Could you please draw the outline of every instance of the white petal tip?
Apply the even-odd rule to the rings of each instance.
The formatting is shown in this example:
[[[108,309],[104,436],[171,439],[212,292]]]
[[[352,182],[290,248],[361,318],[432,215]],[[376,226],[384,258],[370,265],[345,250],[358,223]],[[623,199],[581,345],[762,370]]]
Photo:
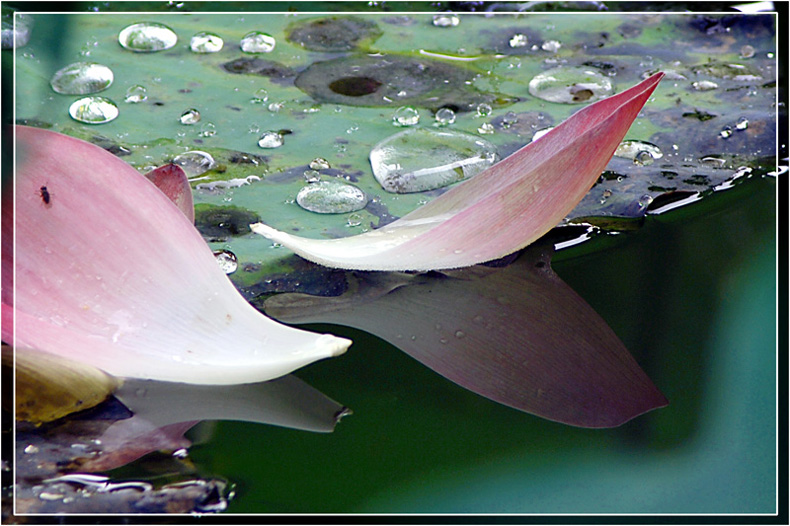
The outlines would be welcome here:
[[[329,352],[329,356],[332,357],[338,356],[344,353],[352,343],[352,341],[347,339],[328,334],[323,334],[318,338],[317,343],[318,346],[324,348]]]

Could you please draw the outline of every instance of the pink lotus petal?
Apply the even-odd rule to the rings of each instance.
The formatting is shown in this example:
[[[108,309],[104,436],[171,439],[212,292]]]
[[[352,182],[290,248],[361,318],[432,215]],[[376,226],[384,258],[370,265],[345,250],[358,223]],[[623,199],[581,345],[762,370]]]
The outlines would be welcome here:
[[[89,363],[113,375],[203,384],[226,384],[256,382],[278,377],[311,362],[343,353],[351,342],[329,335],[319,335],[286,327],[263,316],[245,301],[220,269],[211,252],[193,225],[164,194],[126,163],[94,145],[49,131],[17,126],[16,222],[3,221],[4,242],[15,235],[15,298],[3,287],[3,303],[15,300],[15,334],[8,331],[6,308],[3,313],[3,339],[15,345],[35,348]]]
[[[301,238],[282,232],[260,223],[251,226],[253,231],[285,246],[306,259],[331,267],[367,270],[427,270],[465,267],[503,257],[530,244],[559,223],[581,200],[598,178],[639,112],[663,76],[658,73],[634,87],[582,109],[545,135],[473,178],[453,188],[434,200],[382,228],[356,236],[327,240]]]
[[[192,192],[187,176],[181,167],[172,163],[157,168],[145,174],[145,177],[155,184],[185,215],[194,224],[194,208]]]

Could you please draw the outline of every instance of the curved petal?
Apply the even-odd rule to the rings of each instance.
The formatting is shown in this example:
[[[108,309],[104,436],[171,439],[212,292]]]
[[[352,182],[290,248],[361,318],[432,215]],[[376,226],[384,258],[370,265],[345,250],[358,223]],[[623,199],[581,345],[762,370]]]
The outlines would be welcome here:
[[[15,244],[15,333],[9,335],[4,323],[3,338],[17,345],[39,349],[89,363],[113,375],[203,384],[227,384],[255,382],[275,378],[316,360],[342,354],[350,344],[349,340],[292,329],[265,317],[245,301],[218,266],[210,250],[189,220],[167,197],[128,164],[92,144],[48,131],[20,126],[16,128],[17,150]],[[4,221],[5,237],[11,234],[9,222]]]
[[[527,246],[559,223],[580,201],[599,177],[634,120],[664,74],[659,73],[619,94],[593,104],[579,111],[548,133],[475,177],[449,190],[436,199],[382,228],[356,236],[327,240],[300,238],[259,223],[250,226],[253,231],[285,246],[306,259],[331,267],[366,270],[428,270],[466,267],[505,256]]]

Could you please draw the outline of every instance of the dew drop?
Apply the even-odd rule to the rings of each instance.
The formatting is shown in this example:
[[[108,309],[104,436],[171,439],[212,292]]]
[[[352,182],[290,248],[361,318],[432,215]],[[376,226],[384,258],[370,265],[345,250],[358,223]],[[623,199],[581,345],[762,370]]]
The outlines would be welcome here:
[[[125,96],[125,102],[133,104],[143,102],[147,99],[147,90],[144,86],[140,85],[134,85],[127,89]]]
[[[320,181],[320,174],[318,171],[310,169],[312,170],[305,170],[303,174],[304,178],[307,183],[316,183]]]
[[[254,31],[246,34],[241,40],[240,45],[241,50],[246,53],[268,53],[274,50],[276,45],[276,41],[274,37],[262,32]]]
[[[368,202],[368,198],[363,191],[352,185],[336,181],[321,181],[304,187],[299,191],[296,197],[297,204],[307,210],[319,213],[342,213],[358,211],[365,207]]]
[[[192,37],[190,41],[190,48],[192,52],[199,53],[214,53],[218,52],[223,48],[224,42],[222,38],[214,33],[206,32],[199,32]]]
[[[482,134],[493,134],[495,131],[493,124],[489,123],[483,123],[478,127],[477,131]]]
[[[755,49],[753,46],[749,45],[744,45],[740,50],[740,57],[743,58],[752,58],[755,54]]]
[[[658,146],[642,141],[628,140],[620,143],[614,154],[615,156],[633,160],[635,164],[644,165],[652,164],[654,160],[662,158],[663,154]]]
[[[541,45],[541,49],[548,52],[555,53],[561,48],[561,42],[554,40],[550,40],[545,42]]]
[[[353,213],[348,216],[347,221],[347,226],[349,227],[353,227],[360,226],[362,223],[362,215],[355,213]]]
[[[567,104],[587,103],[596,101],[612,94],[614,89],[611,80],[600,73],[589,68],[573,67],[559,67],[542,72],[535,76],[529,83],[529,92],[534,96],[546,101]]]
[[[255,104],[262,104],[268,101],[268,91],[263,88],[259,88],[255,93],[253,97],[250,101],[250,103]]]
[[[272,149],[273,148],[277,148],[283,145],[284,141],[283,136],[279,132],[273,131],[265,131],[262,135],[258,141],[258,146],[262,148]]]
[[[463,331],[459,330],[458,329],[455,333],[455,337],[459,339],[464,338],[466,335]]]
[[[110,122],[119,116],[119,110],[116,104],[111,100],[107,98],[98,96],[90,96],[78,100],[71,104],[69,108],[69,114],[75,120],[87,124],[100,124]]]
[[[197,109],[192,108],[183,112],[179,119],[182,125],[193,125],[199,122],[201,118],[200,113]]]
[[[402,106],[395,111],[392,118],[393,124],[400,127],[414,126],[418,124],[420,119],[419,111],[413,107],[407,106]]]
[[[517,33],[510,38],[509,43],[510,48],[520,48],[524,47],[528,44],[528,40],[527,36],[523,34]]]
[[[437,27],[441,27],[445,28],[458,26],[460,22],[460,18],[456,15],[451,13],[441,13],[433,16],[432,20],[432,24]]]
[[[24,448],[24,453],[27,454],[34,454],[39,452],[39,448],[37,446],[30,444]]]
[[[727,126],[723,128],[719,134],[722,138],[726,139],[730,137],[733,133],[733,129],[729,126]]]
[[[130,25],[121,30],[118,37],[120,45],[126,49],[136,52],[153,52],[165,50],[174,47],[177,42],[177,36],[175,32],[165,25],[157,23],[145,22]]]
[[[489,116],[492,112],[492,108],[489,104],[485,103],[482,103],[477,106],[476,111],[476,115],[479,117],[485,117]]]
[[[443,107],[436,112],[434,116],[437,125],[442,126],[446,126],[454,123],[456,119],[456,115],[454,111],[449,108]]]
[[[742,131],[747,129],[749,124],[748,118],[742,117],[737,121],[735,128],[739,131]]]
[[[202,137],[213,137],[217,133],[215,124],[211,122],[206,122],[201,125],[201,128],[199,134]]]
[[[173,163],[181,167],[184,171],[188,178],[196,177],[214,168],[216,163],[212,156],[206,152],[197,150],[191,150],[178,155],[173,159]]]
[[[114,77],[112,70],[108,67],[94,62],[77,62],[68,65],[62,68],[55,73],[50,81],[50,85],[55,92],[63,94],[78,95],[86,95],[100,92],[108,88],[112,84]]]
[[[692,83],[692,87],[697,91],[706,91],[713,90],[719,88],[717,83],[710,81],[705,80],[701,81],[696,81]]]
[[[225,274],[230,274],[236,271],[238,267],[238,263],[236,255],[232,252],[224,249],[219,251],[215,251],[214,254],[216,260],[218,264]]]
[[[330,165],[328,161],[323,158],[318,157],[309,162],[309,167],[313,170],[320,170],[329,169]]]

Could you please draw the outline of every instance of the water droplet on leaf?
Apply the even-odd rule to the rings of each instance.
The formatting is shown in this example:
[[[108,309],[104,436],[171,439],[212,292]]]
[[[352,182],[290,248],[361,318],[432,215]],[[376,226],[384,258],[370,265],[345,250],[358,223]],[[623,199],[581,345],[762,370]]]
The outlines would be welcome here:
[[[559,67],[539,73],[529,83],[529,92],[534,96],[543,100],[567,104],[590,103],[606,97],[613,93],[613,85],[609,78],[596,71],[589,68],[573,67]]]
[[[367,205],[368,199],[364,192],[355,186],[345,183],[334,181],[322,181],[303,187],[297,195],[296,201],[303,209],[319,213],[342,213],[358,211]]]
[[[402,193],[418,192],[438,188],[473,177],[494,163],[498,158],[494,145],[478,136],[456,131],[416,128],[403,131],[380,142],[371,150],[370,159],[374,175],[383,188],[389,192]]]
[[[263,133],[258,142],[258,146],[262,148],[277,148],[283,145],[284,142],[283,137],[279,132],[273,131],[268,131]]]
[[[224,42],[222,38],[214,33],[206,32],[199,32],[192,37],[190,41],[190,50],[196,53],[214,53],[218,52],[223,48]]]
[[[236,271],[238,267],[238,263],[236,255],[232,252],[228,250],[222,250],[214,252],[214,255],[218,264],[225,274],[230,274]]]
[[[77,121],[88,124],[100,124],[110,122],[119,116],[119,110],[116,104],[111,100],[107,98],[98,96],[92,96],[80,99],[71,104],[69,108],[69,113],[72,118]]]
[[[50,82],[52,88],[55,92],[63,94],[80,95],[86,95],[100,92],[108,88],[112,83],[114,78],[112,70],[108,67],[97,63],[89,62],[78,62],[70,64],[59,70],[54,74]]]
[[[313,170],[321,170],[330,168],[330,164],[326,159],[318,157],[314,159],[309,163],[309,167]]]
[[[134,85],[127,89],[125,97],[125,103],[138,103],[147,100],[147,90],[144,86],[140,85]]]
[[[456,114],[452,109],[448,108],[441,108],[435,113],[434,117],[438,126],[446,126],[451,124],[455,122],[456,118]]]
[[[402,106],[395,111],[392,118],[393,124],[400,127],[413,126],[419,123],[420,116],[418,110],[409,106]]]
[[[437,27],[453,27],[458,26],[460,22],[460,18],[454,14],[450,13],[442,13],[433,16],[432,21],[433,25]]]
[[[528,40],[527,36],[523,34],[518,33],[513,35],[509,41],[509,46],[512,48],[519,48],[524,47],[528,44]]]
[[[173,159],[173,163],[181,167],[184,171],[188,178],[196,177],[212,169],[216,166],[216,162],[211,155],[205,152],[197,150],[192,150],[178,155]]]
[[[240,47],[243,52],[248,53],[268,53],[274,50],[276,45],[276,41],[274,37],[266,33],[255,31],[245,34],[240,43]]]
[[[195,124],[199,122],[201,118],[199,111],[196,109],[192,108],[187,110],[181,115],[179,119],[182,125],[191,125]]]
[[[175,32],[165,25],[157,23],[145,22],[130,25],[121,30],[118,37],[120,45],[126,49],[136,52],[153,52],[165,50],[174,47],[177,42],[177,36]]]

